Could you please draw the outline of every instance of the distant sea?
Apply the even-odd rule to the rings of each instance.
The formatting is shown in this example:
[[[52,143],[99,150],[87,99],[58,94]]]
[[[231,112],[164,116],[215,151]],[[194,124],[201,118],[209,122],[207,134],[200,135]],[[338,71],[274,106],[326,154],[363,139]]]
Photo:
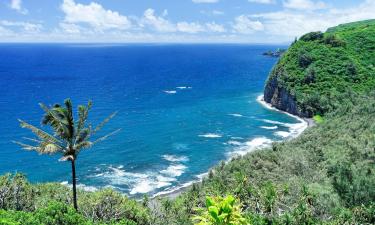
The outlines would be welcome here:
[[[260,104],[257,99],[262,93],[267,76],[278,59],[261,55],[261,53],[286,46],[239,45],[135,45],[74,44],[0,44],[0,174],[11,172],[22,172],[33,182],[57,182],[69,185],[71,179],[70,166],[67,162],[58,162],[59,156],[41,156],[36,153],[22,150],[10,141],[32,136],[31,132],[20,128],[17,119],[22,119],[39,126],[43,112],[38,105],[39,101],[47,104],[62,103],[65,98],[71,98],[74,105],[85,104],[90,99],[94,102],[90,118],[94,125],[116,110],[120,113],[100,132],[104,134],[118,128],[122,128],[121,132],[91,149],[82,151],[78,158],[77,166],[78,182],[81,188],[92,190],[104,187],[111,187],[133,197],[139,197],[146,193],[152,196],[173,191],[200,179],[208,170],[222,160],[227,160],[236,155],[242,155],[275,141],[279,141],[297,135],[304,126],[299,120],[280,112],[268,109]]]

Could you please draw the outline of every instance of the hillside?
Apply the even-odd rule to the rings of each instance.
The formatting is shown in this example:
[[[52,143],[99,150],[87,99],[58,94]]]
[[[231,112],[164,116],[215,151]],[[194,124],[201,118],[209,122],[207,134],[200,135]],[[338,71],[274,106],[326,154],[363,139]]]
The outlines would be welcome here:
[[[318,114],[324,114],[338,107],[343,93],[351,92],[356,93],[365,93],[375,87],[375,20],[369,20],[341,25],[328,29],[326,33],[316,32],[311,32],[301,37],[297,42],[293,43],[274,68],[266,84],[264,93],[265,101],[282,110],[305,117],[311,117]]]
[[[299,115],[309,117],[319,114],[324,118],[317,125],[307,130],[299,137],[290,141],[274,143],[271,147],[250,153],[212,168],[202,182],[194,184],[175,199],[161,198],[150,200],[147,196],[141,201],[130,200],[125,196],[110,189],[101,190],[94,192],[79,191],[78,196],[79,213],[71,207],[72,198],[69,188],[58,184],[30,184],[23,175],[7,175],[0,177],[0,224],[105,224],[186,225],[193,224],[192,217],[202,212],[196,208],[203,208],[211,203],[206,196],[234,196],[238,202],[241,213],[246,222],[237,224],[263,225],[270,224],[331,224],[375,224],[375,63],[375,20],[342,25],[329,29],[326,33],[315,32],[307,34],[291,45],[270,74],[265,90],[265,100],[280,109]],[[210,215],[218,215],[213,209]],[[201,223],[209,225],[214,223]],[[228,223],[215,223],[224,225]]]

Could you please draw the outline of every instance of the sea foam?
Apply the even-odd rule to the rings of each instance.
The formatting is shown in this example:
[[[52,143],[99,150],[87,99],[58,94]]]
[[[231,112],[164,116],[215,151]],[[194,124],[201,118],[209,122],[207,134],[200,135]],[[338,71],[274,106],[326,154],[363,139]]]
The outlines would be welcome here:
[[[210,138],[221,138],[222,136],[222,135],[214,133],[208,133],[204,134],[198,135],[199,137]]]
[[[175,90],[165,90],[164,92],[168,94],[175,94],[178,92]]]
[[[245,155],[250,152],[266,147],[271,145],[272,141],[272,140],[265,137],[256,137],[247,142],[243,143],[237,147],[236,147],[231,151],[228,154],[229,158],[231,158],[239,155],[241,156]]]
[[[257,101],[263,106],[268,109],[284,113],[291,117],[292,117],[299,121],[299,123],[285,123],[277,121],[264,119],[262,121],[270,124],[279,125],[289,128],[289,134],[287,137],[285,133],[275,132],[275,135],[280,136],[286,138],[293,138],[298,136],[308,127],[308,123],[303,119],[299,117],[283,111],[281,111],[273,107],[269,104],[264,101],[264,99],[263,95],[261,95],[257,97]]]
[[[273,130],[278,128],[278,126],[260,126],[260,128],[269,130]]]
[[[188,157],[184,156],[168,155],[163,155],[162,158],[168,161],[173,162],[184,162],[189,160]]]
[[[242,114],[234,113],[230,114],[228,114],[229,116],[238,117],[244,117]]]

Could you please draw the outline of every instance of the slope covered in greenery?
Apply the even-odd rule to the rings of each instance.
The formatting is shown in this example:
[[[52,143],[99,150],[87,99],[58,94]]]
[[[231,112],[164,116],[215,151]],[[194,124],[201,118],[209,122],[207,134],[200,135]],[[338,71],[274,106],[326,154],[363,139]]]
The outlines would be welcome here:
[[[78,191],[78,213],[72,207],[72,195],[69,188],[58,184],[30,184],[23,175],[7,175],[0,177],[0,224],[125,224],[130,225],[141,224],[154,225],[193,224],[193,218],[197,221],[207,221],[201,224],[226,224],[219,221],[235,221],[240,224],[375,224],[375,92],[374,73],[375,21],[364,21],[331,28],[324,34],[317,32],[307,34],[291,46],[271,73],[267,86],[275,103],[288,103],[289,110],[298,109],[295,113],[309,116],[324,113],[324,119],[297,138],[286,142],[275,143],[269,148],[253,152],[217,166],[210,171],[208,177],[189,188],[175,199],[161,198],[151,200],[146,197],[141,201],[131,200],[117,192],[109,189],[92,192]]]
[[[274,68],[267,82],[265,90],[265,100],[270,103],[279,108],[297,114],[308,117],[318,114],[323,114],[330,111],[335,108],[340,104],[337,97],[350,90],[356,93],[364,93],[375,87],[375,20],[370,20],[342,25],[328,29],[326,33],[316,32],[308,33],[300,38],[297,42],[293,43]]]

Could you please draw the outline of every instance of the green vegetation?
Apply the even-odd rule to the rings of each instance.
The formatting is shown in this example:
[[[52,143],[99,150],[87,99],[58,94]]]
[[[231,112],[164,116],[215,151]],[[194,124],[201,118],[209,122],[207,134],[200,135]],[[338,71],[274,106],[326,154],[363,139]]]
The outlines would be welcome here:
[[[67,187],[56,183],[38,184],[30,184],[22,174],[12,175],[8,174],[0,177],[0,224],[94,224],[187,225],[195,223],[211,225],[220,224],[245,224],[258,225],[281,224],[295,225],[306,224],[325,224],[329,225],[350,224],[375,224],[375,91],[375,75],[374,71],[375,59],[375,20],[349,24],[330,29],[324,34],[319,32],[309,33],[293,44],[280,60],[270,77],[279,75],[279,84],[288,89],[296,98],[299,107],[313,115],[317,125],[309,129],[297,138],[286,142],[279,142],[266,149],[248,154],[212,168],[207,178],[191,187],[175,199],[159,198],[150,200],[146,197],[138,202],[110,189],[88,192],[78,190],[80,207],[77,212],[69,206],[74,200]]]
[[[319,115],[315,115],[313,118],[314,121],[319,124],[319,123],[323,123],[324,121],[323,117]]]
[[[317,114],[322,115],[335,109],[341,104],[342,95],[350,90],[355,93],[363,94],[375,88],[375,20],[364,21],[342,25],[329,29],[326,33],[316,32],[309,33],[301,37],[299,41],[293,43],[274,69],[269,79],[277,76],[279,85],[283,86],[291,95],[295,97],[297,104],[301,111],[306,115],[312,116]]]
[[[72,207],[73,197],[69,190],[69,188],[58,183],[34,184],[30,184],[23,175],[19,174],[13,175],[7,174],[0,177],[0,225],[7,224],[33,225],[46,224],[57,225],[86,224],[120,224],[124,225],[151,224],[149,209],[134,200],[131,200],[119,193],[110,189],[105,189],[95,192],[88,192],[78,189],[78,193],[80,197],[78,200],[79,210],[78,212]]]
[[[226,224],[235,225],[245,225],[250,224],[246,220],[242,215],[241,209],[241,205],[236,204],[236,199],[230,195],[225,198],[218,197],[214,198],[210,197],[206,197],[206,209],[200,209],[202,208],[197,209],[199,215],[193,217],[193,221],[200,221],[195,225],[228,225]]]
[[[94,141],[90,141],[90,138],[104,126],[111,118],[115,116],[115,113],[111,115],[95,128],[93,129],[91,125],[86,124],[89,112],[93,103],[89,102],[87,106],[82,105],[78,106],[78,120],[74,121],[72,103],[70,99],[66,99],[64,103],[65,107],[57,104],[50,108],[40,102],[41,107],[45,112],[42,121],[42,125],[50,125],[55,133],[52,135],[32,125],[20,120],[21,127],[29,129],[34,133],[37,139],[27,138],[32,144],[27,144],[19,142],[14,142],[19,145],[24,149],[30,151],[36,151],[41,154],[62,154],[61,161],[70,161],[72,168],[73,200],[74,207],[77,211],[76,179],[75,163],[79,153],[81,150],[86,149],[99,142],[104,140],[109,136],[115,133],[116,131],[100,138]]]

